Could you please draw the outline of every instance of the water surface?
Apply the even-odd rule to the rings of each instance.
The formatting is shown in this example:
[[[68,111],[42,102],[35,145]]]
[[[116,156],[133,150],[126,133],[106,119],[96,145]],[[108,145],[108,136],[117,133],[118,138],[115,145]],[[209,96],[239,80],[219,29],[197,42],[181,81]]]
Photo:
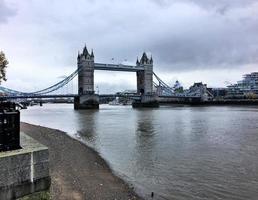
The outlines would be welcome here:
[[[101,105],[98,111],[75,111],[72,104],[44,104],[43,107],[35,106],[21,112],[21,119],[26,122],[62,130],[78,138],[98,151],[103,158],[107,160],[113,170],[140,189],[147,197],[153,191],[163,199],[258,199],[258,107],[237,107],[231,106],[211,107],[168,106],[155,109],[133,109],[129,106],[115,106]]]

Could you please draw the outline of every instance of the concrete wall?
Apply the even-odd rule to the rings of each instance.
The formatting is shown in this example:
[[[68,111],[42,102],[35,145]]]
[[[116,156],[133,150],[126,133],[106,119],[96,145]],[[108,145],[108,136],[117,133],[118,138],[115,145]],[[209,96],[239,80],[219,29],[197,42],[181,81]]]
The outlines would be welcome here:
[[[47,147],[40,144],[28,136],[21,132],[21,143],[22,149],[18,150],[11,151],[5,152],[0,152],[0,199],[6,200],[18,198],[32,193],[44,190],[48,190],[50,186],[49,167],[49,156]]]

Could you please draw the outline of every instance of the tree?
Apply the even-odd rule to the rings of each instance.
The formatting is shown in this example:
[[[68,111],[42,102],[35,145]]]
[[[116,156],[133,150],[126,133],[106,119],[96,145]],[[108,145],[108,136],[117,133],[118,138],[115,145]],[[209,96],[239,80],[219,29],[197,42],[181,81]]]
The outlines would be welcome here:
[[[1,84],[2,80],[4,81],[8,80],[6,78],[6,70],[7,66],[9,63],[5,56],[4,52],[2,51],[0,51],[0,82]]]

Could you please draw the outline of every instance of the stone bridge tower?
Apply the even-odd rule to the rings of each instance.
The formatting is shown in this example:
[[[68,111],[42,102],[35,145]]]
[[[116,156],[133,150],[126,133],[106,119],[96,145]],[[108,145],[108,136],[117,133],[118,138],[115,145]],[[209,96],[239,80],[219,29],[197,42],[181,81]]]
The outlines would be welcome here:
[[[142,67],[145,69],[142,71],[138,71],[137,74],[137,93],[140,94],[144,95],[148,95],[153,93],[153,61],[152,56],[150,59],[148,58],[146,53],[144,52],[139,62],[138,58],[136,64],[138,67]]]
[[[137,74],[137,93],[141,95],[141,100],[139,101],[134,101],[133,103],[133,107],[158,107],[158,103],[156,99],[156,96],[153,91],[153,62],[152,55],[149,59],[146,53],[144,52],[139,62],[138,58],[137,57],[136,65],[139,67],[141,67],[145,70],[137,71],[136,76]]]
[[[77,61],[78,71],[78,94],[79,96],[75,98],[74,104],[74,108],[77,109],[98,109],[99,107],[99,99],[98,95],[95,94],[94,89],[94,54],[92,50],[90,54],[85,46],[83,50],[82,54],[78,53]]]
[[[77,59],[77,63],[79,71],[78,74],[78,94],[80,95],[89,94],[93,94],[94,92],[94,57],[93,50],[90,55],[86,47],[87,46],[85,46],[81,55],[79,52]]]

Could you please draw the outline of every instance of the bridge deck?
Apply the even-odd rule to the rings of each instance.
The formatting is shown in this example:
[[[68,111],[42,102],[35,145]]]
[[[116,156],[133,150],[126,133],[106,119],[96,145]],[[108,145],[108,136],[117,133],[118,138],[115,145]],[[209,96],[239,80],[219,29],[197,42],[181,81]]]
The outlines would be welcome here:
[[[21,99],[32,98],[36,99],[39,98],[37,99],[44,98],[69,98],[69,97],[73,98],[79,95],[74,94],[62,95],[35,95],[37,94],[33,95],[33,94],[31,95],[21,95],[5,96],[0,96],[0,100],[13,99]]]
[[[75,94],[71,94],[61,95],[60,94],[54,95],[36,95],[31,94],[33,95],[23,95],[5,96],[0,96],[0,100],[13,99],[21,99],[32,98],[36,99],[45,98],[73,98],[79,95]],[[102,98],[109,97],[113,98],[118,97],[126,97],[137,98],[141,97],[140,95],[136,94],[100,94],[99,97]],[[189,98],[196,99],[201,97],[191,96],[179,96],[173,95],[175,96],[158,96],[161,98],[178,98],[180,99],[185,98]]]
[[[145,69],[143,67],[127,65],[119,64],[106,64],[98,63],[94,63],[94,69],[97,70],[115,71],[120,71],[135,72],[140,71]]]

